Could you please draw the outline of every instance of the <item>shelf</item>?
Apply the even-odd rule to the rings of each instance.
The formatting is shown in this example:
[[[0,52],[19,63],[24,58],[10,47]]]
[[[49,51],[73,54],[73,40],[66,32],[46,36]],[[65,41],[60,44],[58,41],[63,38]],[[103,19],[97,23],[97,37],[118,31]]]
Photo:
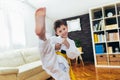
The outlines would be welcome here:
[[[104,17],[107,17],[116,15],[115,6],[114,4],[106,6],[103,7],[104,13]],[[109,14],[110,14],[110,15],[109,16]]]
[[[118,26],[120,29],[120,16],[117,17],[118,22]]]
[[[118,41],[120,40],[115,40],[111,41],[105,41],[108,43],[120,42]]]
[[[118,53],[108,53],[108,55],[110,54],[117,55],[115,54],[120,54],[120,52],[116,52]]]
[[[110,17],[106,17],[103,19],[110,19],[118,17],[115,15]]]
[[[101,20],[104,18],[100,18],[96,19],[94,19],[91,21],[96,21]]]
[[[105,26],[109,25],[113,25],[117,24],[117,22],[116,18],[109,18],[105,19]]]
[[[102,18],[102,8],[96,8],[98,9],[93,9],[92,12],[92,19],[98,19]]]
[[[117,8],[117,15],[120,15],[120,3],[118,3],[116,4]]]
[[[92,21],[93,27],[92,26],[93,31],[97,31],[104,30],[104,28],[103,19],[99,20]]]
[[[100,33],[105,31],[103,30],[99,30],[95,31],[92,32],[96,33]]]
[[[94,58],[95,62],[95,66],[98,67],[119,67],[120,69],[120,3],[114,3],[112,4],[101,6],[97,8],[90,9],[90,15],[91,27],[91,31],[93,46]]]

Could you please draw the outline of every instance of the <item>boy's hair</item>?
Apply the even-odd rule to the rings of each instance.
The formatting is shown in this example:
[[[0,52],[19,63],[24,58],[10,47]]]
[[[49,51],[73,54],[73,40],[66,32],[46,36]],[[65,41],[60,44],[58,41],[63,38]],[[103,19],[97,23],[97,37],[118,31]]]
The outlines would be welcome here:
[[[54,27],[55,32],[57,29],[58,28],[62,25],[63,25],[67,26],[66,22],[62,20],[57,20],[56,22],[55,20]]]

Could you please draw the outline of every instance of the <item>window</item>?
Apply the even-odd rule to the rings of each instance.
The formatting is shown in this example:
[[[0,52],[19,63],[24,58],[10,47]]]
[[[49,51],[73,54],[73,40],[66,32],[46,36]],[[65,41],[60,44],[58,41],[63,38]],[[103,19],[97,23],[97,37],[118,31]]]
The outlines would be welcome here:
[[[12,44],[14,48],[18,48],[24,46],[25,46],[25,39],[24,26],[24,20],[23,16],[22,16],[18,13],[14,12],[10,12],[12,13],[9,13],[9,17],[10,23],[11,34]]]
[[[0,10],[0,51],[3,50],[9,49],[20,48],[25,46],[25,39],[24,24],[24,18],[21,14],[14,11],[8,12],[6,12],[2,10]]]
[[[9,43],[10,41],[9,36],[9,32],[5,19],[5,15],[1,9],[0,11],[0,48],[2,49],[7,48],[11,45]]]

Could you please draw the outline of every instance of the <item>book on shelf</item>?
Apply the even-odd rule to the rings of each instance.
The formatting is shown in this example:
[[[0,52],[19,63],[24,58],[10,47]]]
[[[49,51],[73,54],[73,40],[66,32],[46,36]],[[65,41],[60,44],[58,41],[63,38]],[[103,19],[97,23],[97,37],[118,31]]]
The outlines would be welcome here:
[[[94,34],[94,41],[95,43],[104,42],[105,41],[104,34]]]
[[[92,27],[94,27],[94,31],[104,30],[104,27],[103,20],[101,20]]]
[[[114,32],[110,33],[107,32],[107,41],[118,41],[119,40],[118,37],[118,32]]]
[[[98,41],[98,35],[96,34],[94,34],[94,42],[97,43]]]
[[[113,53],[112,46],[108,46],[110,47],[107,47],[108,53]]]
[[[96,54],[100,54],[104,53],[104,48],[102,44],[98,44],[100,45],[95,45],[95,48]]]
[[[104,30],[104,26],[103,21],[102,19],[99,23],[99,27],[98,30]]]
[[[117,24],[111,24],[113,25],[109,25],[105,26],[105,29],[108,30],[113,29],[117,29],[118,28]]]

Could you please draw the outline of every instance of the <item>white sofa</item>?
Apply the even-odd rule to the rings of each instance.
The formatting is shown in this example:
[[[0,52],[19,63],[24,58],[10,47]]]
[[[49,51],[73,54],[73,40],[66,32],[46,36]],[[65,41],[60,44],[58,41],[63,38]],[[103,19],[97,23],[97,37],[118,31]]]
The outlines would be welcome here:
[[[28,49],[23,49],[11,51],[2,53],[0,53],[0,80],[45,80],[49,78],[51,76],[47,74],[42,68],[42,64],[40,60],[40,56],[39,49],[37,48],[26,48]]]

